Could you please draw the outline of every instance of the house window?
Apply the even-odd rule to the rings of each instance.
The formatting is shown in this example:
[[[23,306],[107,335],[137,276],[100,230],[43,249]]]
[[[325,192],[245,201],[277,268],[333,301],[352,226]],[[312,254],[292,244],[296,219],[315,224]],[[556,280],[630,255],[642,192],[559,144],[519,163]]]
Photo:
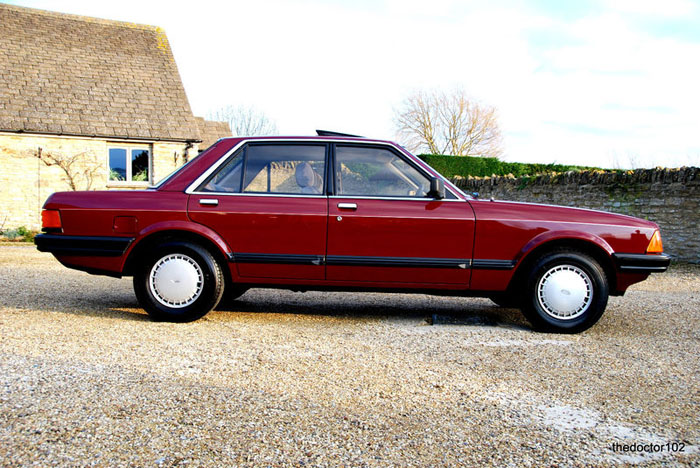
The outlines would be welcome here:
[[[149,183],[151,180],[151,150],[149,146],[133,146],[135,145],[123,146],[110,146],[108,156],[109,182],[144,183]]]

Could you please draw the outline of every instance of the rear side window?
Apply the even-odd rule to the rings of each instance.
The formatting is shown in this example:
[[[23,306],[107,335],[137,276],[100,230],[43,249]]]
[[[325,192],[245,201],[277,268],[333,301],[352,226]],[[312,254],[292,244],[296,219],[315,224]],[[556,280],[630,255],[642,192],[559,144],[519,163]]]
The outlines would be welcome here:
[[[315,195],[324,194],[326,145],[303,145],[251,144],[233,156],[219,170],[196,190],[206,192]]]
[[[239,150],[216,172],[205,181],[197,190],[201,192],[238,193],[241,191],[241,177],[244,157],[244,150]]]

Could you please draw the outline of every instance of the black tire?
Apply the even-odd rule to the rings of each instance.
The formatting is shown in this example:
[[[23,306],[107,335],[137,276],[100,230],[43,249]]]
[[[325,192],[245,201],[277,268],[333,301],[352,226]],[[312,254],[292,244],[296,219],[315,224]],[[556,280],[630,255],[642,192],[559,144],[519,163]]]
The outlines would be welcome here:
[[[133,279],[134,290],[139,303],[144,308],[151,318],[157,321],[181,322],[189,322],[199,319],[215,308],[221,299],[224,289],[224,277],[220,266],[209,251],[199,245],[188,242],[173,241],[158,246],[136,270]],[[160,282],[162,291],[157,287]]]
[[[515,291],[511,292],[495,293],[488,297],[493,302],[498,306],[504,308],[519,308],[522,301],[522,299]]]
[[[609,290],[607,279],[604,270],[596,260],[588,255],[577,251],[556,251],[544,255],[536,261],[530,270],[524,290],[523,313],[536,330],[561,333],[579,333],[591,327],[600,319],[607,305]]]

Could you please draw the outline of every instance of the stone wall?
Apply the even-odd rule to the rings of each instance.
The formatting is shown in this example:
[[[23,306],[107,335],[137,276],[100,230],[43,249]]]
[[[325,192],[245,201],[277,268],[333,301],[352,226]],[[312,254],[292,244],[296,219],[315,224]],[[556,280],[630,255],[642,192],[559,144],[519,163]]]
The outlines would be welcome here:
[[[74,184],[78,190],[139,189],[147,187],[149,183],[112,183],[108,181],[107,163],[109,142],[105,140],[89,138],[48,136],[6,133],[0,135],[0,229],[9,229],[23,226],[35,230],[40,229],[40,217],[41,207],[49,195],[56,191],[71,190],[65,174],[59,167],[46,165],[37,156],[39,147],[44,155],[53,154],[69,158],[78,155],[71,169],[75,176]],[[185,143],[153,142],[151,148],[153,157],[152,180],[156,182],[184,163]],[[190,158],[197,154],[197,144],[187,151]]]
[[[653,221],[660,225],[666,253],[679,260],[700,263],[700,167],[674,169],[644,169],[622,172],[591,171],[518,178],[510,177],[463,178],[455,177],[452,181],[467,193],[478,192],[480,198],[488,198],[579,207],[621,213]]]

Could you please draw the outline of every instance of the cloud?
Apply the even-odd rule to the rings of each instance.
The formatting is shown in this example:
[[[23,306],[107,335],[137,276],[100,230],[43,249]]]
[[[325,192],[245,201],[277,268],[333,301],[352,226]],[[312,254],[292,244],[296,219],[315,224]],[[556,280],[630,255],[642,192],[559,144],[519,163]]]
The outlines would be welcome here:
[[[531,75],[524,74],[527,92],[501,103],[501,109],[507,119],[506,131],[514,129],[513,138],[507,139],[510,159],[550,158],[563,162],[591,161],[597,165],[610,165],[619,154],[635,154],[636,163],[647,166],[700,163],[696,158],[698,145],[693,136],[699,128],[697,114],[700,98],[693,83],[700,82],[700,64],[688,58],[700,56],[700,43],[658,36],[639,29],[634,21],[614,11],[607,11],[571,21],[555,21],[549,28],[552,38],[565,29],[560,46],[554,41],[531,41],[529,52],[540,64]]]
[[[658,17],[658,16],[667,17],[681,17],[697,13],[698,8],[697,4],[691,0],[665,0],[661,1],[657,0],[606,0],[602,2],[606,10],[611,11],[628,14],[644,15]]]

